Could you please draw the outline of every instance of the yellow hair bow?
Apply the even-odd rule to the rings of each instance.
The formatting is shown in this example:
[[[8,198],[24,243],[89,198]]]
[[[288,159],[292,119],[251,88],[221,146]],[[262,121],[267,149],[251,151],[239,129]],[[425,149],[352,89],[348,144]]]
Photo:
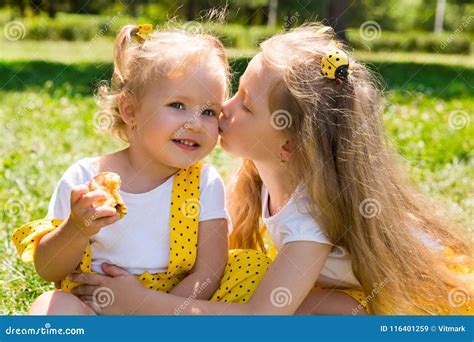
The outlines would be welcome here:
[[[151,24],[143,24],[137,26],[137,30],[134,36],[135,40],[139,43],[141,44],[144,43],[145,40],[149,40],[151,39],[150,34],[152,33],[153,29],[153,25]]]

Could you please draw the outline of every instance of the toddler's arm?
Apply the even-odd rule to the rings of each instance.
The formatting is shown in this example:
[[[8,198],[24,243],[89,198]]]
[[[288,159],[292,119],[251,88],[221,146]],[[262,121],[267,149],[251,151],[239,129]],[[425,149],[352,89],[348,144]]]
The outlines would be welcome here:
[[[68,218],[56,229],[43,236],[36,247],[34,254],[34,263],[37,273],[44,279],[48,281],[58,281],[74,271],[79,263],[89,241],[90,236],[94,235],[103,227],[111,224],[119,219],[119,215],[114,208],[106,206],[93,207],[92,203],[105,197],[103,192],[98,190],[90,191],[86,185],[81,185],[72,189],[70,198],[71,206],[71,212]]]

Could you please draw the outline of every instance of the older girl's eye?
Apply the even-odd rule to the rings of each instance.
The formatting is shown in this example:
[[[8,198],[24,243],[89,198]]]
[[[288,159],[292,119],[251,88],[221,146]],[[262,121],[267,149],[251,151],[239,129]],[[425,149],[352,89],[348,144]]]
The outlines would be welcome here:
[[[251,110],[246,106],[245,106],[244,102],[245,104],[245,100],[242,95],[240,103],[243,110],[247,112],[251,112]]]
[[[167,105],[173,108],[181,110],[184,109],[184,104],[180,102],[174,102]]]
[[[202,113],[202,115],[207,116],[216,116],[215,112],[213,110],[207,109],[208,110],[204,110]]]
[[[247,112],[251,112],[249,108],[247,107],[242,103],[242,109]]]

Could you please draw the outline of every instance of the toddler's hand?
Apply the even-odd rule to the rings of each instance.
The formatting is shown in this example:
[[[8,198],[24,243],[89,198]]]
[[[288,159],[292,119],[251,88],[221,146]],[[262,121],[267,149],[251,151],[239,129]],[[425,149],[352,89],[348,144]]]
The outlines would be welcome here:
[[[76,227],[82,233],[89,237],[98,233],[100,229],[115,222],[121,218],[114,207],[102,205],[103,206],[95,206],[94,203],[103,200],[107,196],[103,191],[99,190],[90,191],[88,185],[80,185],[73,188],[71,192],[71,212],[68,221],[68,223]]]

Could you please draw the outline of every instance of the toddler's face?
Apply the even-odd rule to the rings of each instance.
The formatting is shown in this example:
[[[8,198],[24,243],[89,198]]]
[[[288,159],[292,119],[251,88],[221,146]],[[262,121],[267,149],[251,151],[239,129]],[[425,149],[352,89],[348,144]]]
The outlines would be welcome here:
[[[138,147],[149,158],[168,167],[183,168],[187,167],[207,156],[215,147],[218,137],[218,118],[225,98],[226,82],[223,67],[216,66],[217,61],[212,60],[207,63],[192,65],[182,75],[172,78],[161,77],[145,90],[145,95],[141,98],[136,114],[136,129],[130,142]]]

